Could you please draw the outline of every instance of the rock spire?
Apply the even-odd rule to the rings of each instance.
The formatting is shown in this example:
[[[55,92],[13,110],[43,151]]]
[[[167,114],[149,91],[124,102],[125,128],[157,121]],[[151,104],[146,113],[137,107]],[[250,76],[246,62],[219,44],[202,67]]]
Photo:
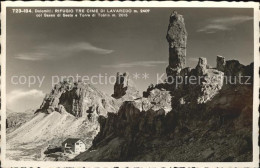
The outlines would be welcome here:
[[[166,38],[169,44],[169,64],[167,68],[166,69],[167,76],[177,75],[179,74],[181,69],[185,68],[186,58],[186,50],[187,36],[187,32],[185,27],[184,20],[183,16],[179,14],[175,11],[174,10],[170,16],[170,18],[167,33]]]

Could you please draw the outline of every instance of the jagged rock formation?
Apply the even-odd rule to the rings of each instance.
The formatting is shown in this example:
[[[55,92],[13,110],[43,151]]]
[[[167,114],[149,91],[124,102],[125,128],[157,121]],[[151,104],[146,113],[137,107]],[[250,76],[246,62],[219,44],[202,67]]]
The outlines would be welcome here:
[[[128,160],[130,154],[134,152],[138,147],[134,145],[133,141],[140,141],[142,144],[146,137],[147,138],[159,137],[163,135],[166,128],[172,128],[172,124],[174,124],[174,122],[167,121],[166,112],[162,109],[155,111],[151,109],[145,112],[138,109],[139,104],[135,102],[131,101],[127,101],[123,103],[123,104],[117,114],[109,113],[108,118],[99,118],[101,129],[99,133],[93,142],[92,150],[97,146],[101,147],[96,151],[92,151],[92,154],[85,153],[80,155],[75,158],[77,160],[104,160],[111,161],[124,160]],[[144,138],[140,138],[141,135]],[[168,123],[169,125],[165,124]]]
[[[144,98],[137,100],[124,102],[117,113],[109,113],[107,118],[103,117],[98,118],[101,127],[100,131],[94,140],[91,148],[87,151],[77,156],[72,160],[89,161],[250,161],[252,158],[252,113],[253,91],[253,85],[229,84],[223,86],[223,73],[215,69],[207,69],[203,83],[194,85],[184,85],[172,90],[168,83],[150,86],[144,94],[148,98]],[[152,104],[153,96],[154,93],[161,95],[163,91],[170,93],[159,98],[159,103],[168,96],[171,98],[171,109],[167,113],[163,108],[166,104],[161,104],[160,108],[143,108],[145,100]],[[196,68],[191,70],[191,73],[197,74]],[[246,100],[241,102],[240,96],[244,96]],[[241,72],[237,70],[236,74]],[[215,79],[218,75],[219,78]]]
[[[234,60],[226,61],[224,57],[217,56],[217,67],[213,68],[207,64],[206,58],[199,58],[198,64],[195,68],[185,67],[186,47],[186,41],[187,35],[182,16],[174,12],[170,17],[170,22],[167,33],[167,39],[169,43],[169,65],[166,70],[167,76],[176,77],[177,80],[194,78],[192,82],[172,82],[168,80],[164,83],[149,86],[147,90],[143,94],[143,98],[131,101],[124,102],[117,113],[109,113],[107,117],[99,117],[100,131],[93,141],[92,147],[87,151],[77,156],[73,160],[78,161],[198,161],[252,161],[252,120],[253,84],[245,85],[238,83],[224,83],[224,76],[231,76],[248,75],[253,80],[253,64],[245,66]],[[240,97],[244,97],[246,101],[241,101]]]
[[[180,161],[248,161],[252,159],[252,138],[250,133],[252,121],[252,105],[249,104],[252,102],[252,87],[237,87],[233,90],[223,90],[220,95],[213,98],[212,101],[200,106],[192,104],[181,104],[172,111],[166,114],[164,110],[155,111],[151,110],[144,112],[139,110],[135,102],[125,102],[122,106],[117,114],[112,113],[108,115],[108,118],[100,118],[101,130],[94,140],[93,145],[90,150],[77,156],[74,160],[87,161]],[[239,104],[239,99],[236,94],[244,95],[248,98],[246,102]],[[223,102],[223,98],[229,100]],[[238,91],[234,95],[234,90]]]
[[[117,99],[121,99],[120,98],[124,100],[133,100],[139,97],[140,97],[139,92],[135,87],[132,81],[129,77],[129,74],[127,72],[123,73],[123,74],[118,72],[117,74],[115,86],[114,84],[114,92],[111,96]]]
[[[10,116],[7,121],[8,128],[7,141],[8,142],[7,149],[7,158],[15,160],[23,160],[24,158],[32,160],[50,160],[54,158],[45,157],[43,152],[49,145],[60,146],[63,141],[68,138],[79,138],[83,140],[88,148],[92,145],[92,141],[99,131],[98,117],[101,116],[107,117],[107,112],[117,112],[121,103],[109,96],[99,91],[93,86],[89,84],[84,84],[80,82],[74,84],[70,82],[64,81],[54,87],[50,94],[46,96],[39,110],[34,114],[33,112],[28,113],[31,117],[24,122],[22,120],[25,120],[25,116],[21,117],[20,115]],[[17,126],[13,130],[11,126],[15,124]],[[23,150],[19,152],[20,146],[23,146]]]
[[[174,76],[180,73],[181,72],[179,71],[185,67],[186,59],[186,50],[187,36],[187,32],[185,27],[184,20],[183,16],[174,11],[170,16],[170,18],[166,37],[169,44],[169,66],[166,68],[167,76]]]
[[[88,116],[90,119],[92,115],[93,116],[97,117],[100,115],[106,116],[107,111],[117,111],[118,107],[118,103],[114,99],[103,93],[97,90],[96,88],[89,84],[85,84],[81,82],[75,82],[75,83],[64,81],[59,84],[55,85],[50,94],[45,96],[43,103],[38,111],[40,112],[42,111],[50,113],[55,111],[60,112],[67,112],[77,117],[83,117]]]
[[[252,62],[251,64],[246,66],[241,64],[240,64],[238,60],[230,60],[226,61],[224,57],[220,56],[217,56],[217,65],[216,69],[220,71],[224,72],[225,75],[229,77],[249,76],[251,76],[253,73],[253,69],[254,65]],[[250,81],[251,83],[253,82],[253,78],[252,77]]]

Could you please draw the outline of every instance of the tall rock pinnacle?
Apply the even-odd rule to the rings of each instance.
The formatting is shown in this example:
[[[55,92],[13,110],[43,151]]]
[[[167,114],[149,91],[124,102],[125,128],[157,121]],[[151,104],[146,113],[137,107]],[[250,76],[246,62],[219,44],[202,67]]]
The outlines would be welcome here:
[[[166,69],[167,76],[171,75],[170,76],[179,74],[180,70],[184,68],[185,67],[186,57],[186,50],[187,36],[187,32],[185,27],[184,20],[183,16],[179,14],[175,11],[174,10],[170,16],[170,18],[167,33],[166,38],[169,44],[169,65]]]

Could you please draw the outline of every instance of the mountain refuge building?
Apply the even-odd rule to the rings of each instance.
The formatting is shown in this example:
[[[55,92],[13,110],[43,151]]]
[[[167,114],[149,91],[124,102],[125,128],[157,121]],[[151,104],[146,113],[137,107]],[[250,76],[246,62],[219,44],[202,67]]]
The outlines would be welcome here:
[[[86,150],[86,146],[84,142],[80,139],[76,138],[69,138],[65,140],[62,144],[62,151],[65,153],[71,153],[80,154],[80,153],[85,151]]]

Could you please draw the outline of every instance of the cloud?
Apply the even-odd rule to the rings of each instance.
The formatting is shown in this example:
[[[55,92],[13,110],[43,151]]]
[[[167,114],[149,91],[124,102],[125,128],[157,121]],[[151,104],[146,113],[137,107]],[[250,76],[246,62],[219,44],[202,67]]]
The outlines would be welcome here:
[[[14,90],[7,94],[7,107],[12,110],[17,112],[24,111],[30,108],[35,107],[39,107],[45,95],[43,92],[43,91],[35,89],[24,91],[26,90],[22,90],[18,89],[20,90]]]
[[[115,51],[111,50],[110,50],[97,47],[87,42],[77,42],[79,43],[67,44],[54,44],[56,43],[48,44],[44,45],[33,48],[31,52],[21,53],[16,55],[15,59],[26,60],[35,61],[53,59],[57,59],[61,58],[68,57],[75,55],[75,53],[84,52],[88,52],[101,55],[106,55],[111,53]]]
[[[45,53],[40,53],[34,52],[36,53],[28,53],[18,54],[15,58],[23,60],[27,60],[34,61],[48,59],[49,57],[49,55]]]
[[[232,16],[234,17],[220,18],[216,18],[209,21],[208,21],[206,25],[205,25],[201,28],[196,31],[198,32],[202,32],[210,34],[212,33],[216,33],[218,31],[225,31],[232,30],[232,26],[233,27],[244,22],[248,21],[253,19],[253,17],[247,16]]]
[[[93,45],[89,43],[83,42],[84,43],[79,43],[75,45],[70,46],[70,49],[76,51],[80,50],[83,51],[91,51],[98,54],[109,54],[113,52],[113,50],[104,49],[94,46]]]
[[[101,65],[101,67],[108,68],[130,68],[139,66],[148,67],[153,67],[158,65],[159,64],[165,64],[168,62],[164,61],[141,61],[137,62],[123,63],[118,64],[106,65]]]

